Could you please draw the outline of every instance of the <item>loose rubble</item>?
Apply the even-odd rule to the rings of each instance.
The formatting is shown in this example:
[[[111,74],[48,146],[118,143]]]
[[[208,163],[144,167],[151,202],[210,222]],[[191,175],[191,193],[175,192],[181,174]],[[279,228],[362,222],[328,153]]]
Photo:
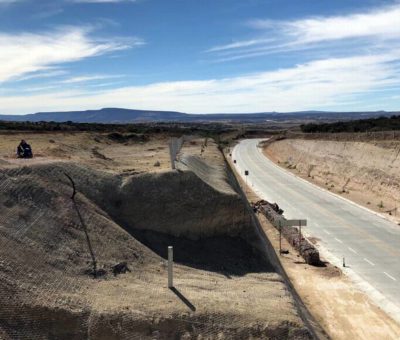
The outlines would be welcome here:
[[[262,200],[257,202],[253,205],[253,209],[255,212],[259,212],[265,215],[268,220],[279,230],[285,238],[300,254],[304,259],[306,263],[312,265],[317,266],[321,264],[318,250],[306,239],[300,234],[297,228],[285,225],[286,218],[283,215],[283,210],[279,207],[277,203],[272,203]]]

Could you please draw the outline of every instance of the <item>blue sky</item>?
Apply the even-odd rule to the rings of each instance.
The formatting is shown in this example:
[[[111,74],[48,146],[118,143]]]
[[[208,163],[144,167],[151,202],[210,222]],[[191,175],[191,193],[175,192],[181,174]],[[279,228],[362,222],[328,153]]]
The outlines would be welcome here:
[[[368,0],[73,0],[0,0],[0,114],[19,114],[46,111],[94,109],[105,107],[117,107],[159,110],[174,110],[192,113],[287,111],[314,110],[400,110],[400,1]]]

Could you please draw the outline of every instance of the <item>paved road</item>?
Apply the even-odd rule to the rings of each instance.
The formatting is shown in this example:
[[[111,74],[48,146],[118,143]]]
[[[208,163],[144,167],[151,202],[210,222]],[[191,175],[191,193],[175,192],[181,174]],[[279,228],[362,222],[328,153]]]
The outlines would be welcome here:
[[[257,146],[259,139],[249,139],[241,142],[233,149],[232,158],[236,160],[236,168],[244,178],[244,171],[248,169],[247,183],[263,198],[271,202],[277,202],[285,212],[285,218],[304,218],[308,220],[307,235],[317,237],[321,245],[340,261],[344,257],[348,266],[364,280],[388,299],[384,303],[391,302],[400,309],[400,226],[356,205],[352,204],[293,175],[276,165],[265,157]]]

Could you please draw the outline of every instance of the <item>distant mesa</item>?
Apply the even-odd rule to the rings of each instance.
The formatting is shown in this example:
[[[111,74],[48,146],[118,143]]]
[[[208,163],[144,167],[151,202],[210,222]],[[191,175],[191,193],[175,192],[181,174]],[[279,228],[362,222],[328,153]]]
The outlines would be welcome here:
[[[61,112],[41,112],[32,114],[20,115],[0,115],[0,120],[7,121],[20,121],[38,122],[42,121],[55,122],[65,122],[70,121],[78,123],[99,123],[118,124],[133,123],[156,122],[186,122],[190,123],[203,122],[233,122],[252,123],[292,121],[331,121],[378,117],[381,116],[391,116],[400,112],[387,112],[383,111],[365,112],[335,112],[315,111],[283,112],[242,113],[238,114],[226,113],[204,114],[193,114],[171,111],[160,111],[140,110],[116,108],[105,108],[98,110],[77,111]]]

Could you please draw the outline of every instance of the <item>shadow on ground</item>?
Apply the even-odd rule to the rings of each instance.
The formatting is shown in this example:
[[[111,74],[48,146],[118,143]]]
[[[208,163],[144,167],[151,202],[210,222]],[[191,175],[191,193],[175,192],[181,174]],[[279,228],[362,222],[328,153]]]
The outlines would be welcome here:
[[[178,288],[172,287],[169,289],[193,312],[196,311],[196,307],[177,289]]]
[[[200,269],[220,273],[229,278],[233,275],[236,276],[242,276],[250,273],[273,272],[273,267],[267,262],[262,254],[249,245],[246,241],[239,237],[230,237],[226,236],[210,237],[198,240],[192,240],[181,237],[176,237],[152,231],[132,229],[129,231],[132,236],[155,252],[160,256],[167,260],[167,250],[168,246],[174,246],[174,261],[181,264]]]

